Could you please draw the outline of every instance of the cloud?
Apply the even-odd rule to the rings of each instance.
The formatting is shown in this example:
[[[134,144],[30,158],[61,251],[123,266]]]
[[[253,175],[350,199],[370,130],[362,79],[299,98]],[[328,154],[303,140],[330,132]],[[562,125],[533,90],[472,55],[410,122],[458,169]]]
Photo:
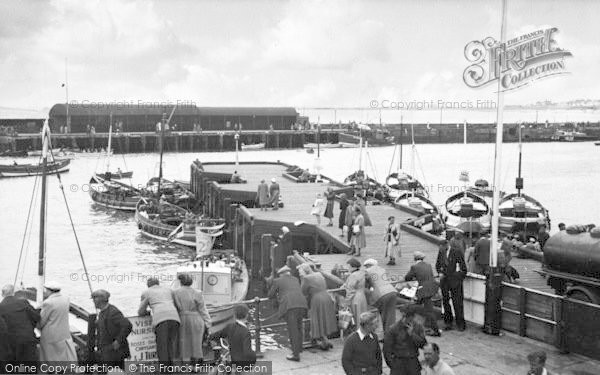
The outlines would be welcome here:
[[[272,28],[266,32],[263,38],[263,43],[266,48],[262,57],[264,65],[271,66],[285,66],[298,69],[351,69],[358,61],[369,60],[385,60],[389,58],[389,54],[384,25],[377,21],[366,18],[362,8],[362,3],[341,1],[322,1],[290,2],[285,10],[283,18]]]

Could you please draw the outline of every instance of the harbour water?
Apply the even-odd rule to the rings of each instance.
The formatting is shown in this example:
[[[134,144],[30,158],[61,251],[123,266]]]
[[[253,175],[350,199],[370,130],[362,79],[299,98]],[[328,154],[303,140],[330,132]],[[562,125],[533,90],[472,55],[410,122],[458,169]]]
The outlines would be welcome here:
[[[62,175],[64,190],[88,269],[92,288],[104,288],[112,293],[111,301],[129,315],[134,315],[148,276],[158,276],[163,283],[169,283],[178,264],[193,257],[193,250],[160,243],[141,237],[131,214],[101,209],[93,206],[87,191],[89,178],[95,169],[101,170],[103,161],[97,154],[85,154],[72,155],[71,170]],[[591,142],[581,143],[532,143],[523,145],[523,174],[526,193],[541,201],[550,211],[553,233],[560,221],[569,224],[600,223],[600,172],[600,149]],[[2,284],[14,281],[22,240],[27,250],[22,280],[27,285],[36,285],[39,213],[39,196],[34,201],[34,216],[31,236],[23,238],[35,176],[0,180],[2,209],[0,213],[0,280]],[[493,179],[494,144],[430,144],[417,146],[415,173],[429,190],[435,204],[443,204],[446,197],[463,189],[458,179],[460,171],[469,171],[472,183],[477,178]],[[47,279],[58,280],[73,301],[90,310],[94,309],[82,265],[56,176],[49,176],[48,225],[46,269]],[[323,174],[340,181],[358,168],[359,149],[324,149],[319,156]],[[231,153],[193,153],[165,154],[165,178],[188,180],[190,162],[197,158],[203,161],[235,161],[235,154]],[[114,156],[110,166],[134,171],[133,185],[142,185],[156,173],[158,157],[152,154]],[[281,161],[313,169],[316,154],[309,154],[302,150],[274,150],[270,151],[244,151],[239,154],[240,161]],[[362,161],[367,173],[383,181],[389,172],[397,169],[397,160],[391,165],[394,147],[381,147],[363,152]],[[518,144],[505,144],[503,148],[501,189],[510,192],[514,190],[514,180],[517,174]],[[403,164],[407,172],[411,172],[411,147],[404,146]],[[12,163],[12,159],[4,158],[0,163]],[[243,164],[239,172],[244,175]],[[285,190],[281,194],[285,203]]]

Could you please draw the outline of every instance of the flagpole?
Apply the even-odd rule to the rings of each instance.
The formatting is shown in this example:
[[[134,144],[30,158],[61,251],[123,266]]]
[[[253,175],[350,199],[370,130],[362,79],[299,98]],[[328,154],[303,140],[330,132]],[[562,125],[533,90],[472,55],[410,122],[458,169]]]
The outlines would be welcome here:
[[[501,166],[503,131],[503,117],[504,95],[501,84],[502,79],[498,79],[497,94],[497,122],[494,167],[493,195],[492,204],[490,251],[490,269],[486,279],[486,298],[484,324],[483,331],[487,334],[496,335],[500,335],[501,313],[501,309],[500,302],[502,290],[502,275],[497,263],[498,259],[498,249],[499,209],[500,191],[499,187],[501,176]],[[506,26],[507,0],[502,0],[502,14],[500,46],[505,43],[506,37]],[[501,54],[497,68],[501,69],[502,63],[506,56]]]

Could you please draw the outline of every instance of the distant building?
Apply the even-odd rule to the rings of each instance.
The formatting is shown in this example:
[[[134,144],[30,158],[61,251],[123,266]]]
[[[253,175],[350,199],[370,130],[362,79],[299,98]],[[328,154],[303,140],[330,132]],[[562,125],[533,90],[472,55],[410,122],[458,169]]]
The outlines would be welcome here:
[[[177,131],[193,131],[196,123],[203,131],[226,130],[232,130],[239,129],[241,124],[242,130],[267,130],[271,127],[276,130],[288,130],[297,122],[298,114],[295,108],[285,107],[198,107],[194,105],[182,105],[177,107],[170,122],[172,124],[177,124]],[[69,105],[70,133],[85,133],[88,124],[94,126],[97,133],[108,132],[111,115],[113,124],[121,123],[121,132],[155,132],[156,124],[161,121],[164,112],[168,117],[173,109],[173,104],[110,104],[95,105],[91,103],[87,105],[82,104],[74,105]],[[66,124],[67,105],[63,104],[56,104],[50,109],[49,119],[52,130],[56,131]]]

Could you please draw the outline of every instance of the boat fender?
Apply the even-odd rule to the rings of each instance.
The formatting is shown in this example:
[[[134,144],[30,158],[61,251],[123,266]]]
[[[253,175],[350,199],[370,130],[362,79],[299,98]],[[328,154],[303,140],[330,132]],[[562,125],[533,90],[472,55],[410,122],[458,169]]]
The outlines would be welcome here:
[[[141,223],[138,223],[138,229],[141,230],[142,230],[143,227]]]

